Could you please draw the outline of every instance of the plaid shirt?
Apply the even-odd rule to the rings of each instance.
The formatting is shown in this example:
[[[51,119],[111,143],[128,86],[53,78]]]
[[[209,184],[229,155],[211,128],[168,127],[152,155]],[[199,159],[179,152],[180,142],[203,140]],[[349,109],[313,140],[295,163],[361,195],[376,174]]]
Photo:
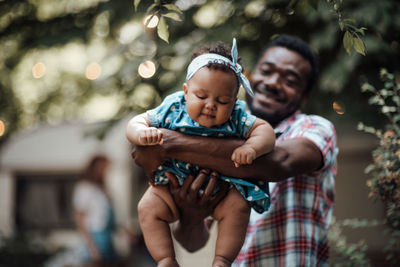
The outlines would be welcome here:
[[[268,212],[261,214],[252,211],[245,242],[233,266],[329,266],[328,228],[331,220],[332,208],[335,194],[334,187],[336,172],[336,157],[338,150],[336,143],[336,133],[332,124],[327,120],[318,116],[301,114],[299,111],[282,122],[274,129],[277,134],[277,143],[287,139],[298,138],[307,138],[317,145],[323,156],[324,166],[319,170],[309,174],[292,177],[276,184],[271,193],[271,206]]]

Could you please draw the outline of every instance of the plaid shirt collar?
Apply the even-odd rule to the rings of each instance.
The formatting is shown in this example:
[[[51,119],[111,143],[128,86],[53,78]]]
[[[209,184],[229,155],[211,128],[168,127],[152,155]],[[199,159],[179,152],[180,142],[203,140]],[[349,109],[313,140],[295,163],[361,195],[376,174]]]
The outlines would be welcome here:
[[[279,123],[274,129],[274,131],[277,139],[282,133],[283,133],[287,131],[290,127],[294,120],[295,122],[296,118],[301,112],[302,111],[298,110],[297,111]]]

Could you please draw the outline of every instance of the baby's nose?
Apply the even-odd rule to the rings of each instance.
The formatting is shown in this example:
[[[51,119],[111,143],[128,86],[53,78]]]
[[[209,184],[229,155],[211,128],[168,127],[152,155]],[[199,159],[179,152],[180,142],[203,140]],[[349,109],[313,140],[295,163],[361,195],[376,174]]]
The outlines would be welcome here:
[[[214,110],[216,107],[215,101],[208,101],[205,106],[207,109]]]

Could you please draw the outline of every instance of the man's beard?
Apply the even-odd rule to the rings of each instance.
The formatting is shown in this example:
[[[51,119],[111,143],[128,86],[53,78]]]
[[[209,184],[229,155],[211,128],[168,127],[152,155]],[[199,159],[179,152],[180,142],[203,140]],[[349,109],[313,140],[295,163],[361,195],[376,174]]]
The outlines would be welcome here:
[[[287,107],[287,112],[282,113],[282,112],[277,111],[271,112],[267,112],[264,110],[256,108],[254,108],[252,104],[251,98],[248,102],[248,104],[249,108],[253,115],[266,121],[272,125],[274,127],[275,127],[281,122],[292,115],[293,114],[300,108],[300,104],[298,103],[292,103],[288,106]]]

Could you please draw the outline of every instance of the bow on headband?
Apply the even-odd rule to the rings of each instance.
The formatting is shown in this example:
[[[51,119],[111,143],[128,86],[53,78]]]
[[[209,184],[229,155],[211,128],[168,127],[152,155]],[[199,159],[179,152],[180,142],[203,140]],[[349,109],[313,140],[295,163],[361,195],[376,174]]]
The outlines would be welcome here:
[[[201,55],[193,59],[189,66],[188,65],[186,80],[188,80],[201,68],[209,64],[209,63],[224,64],[228,65],[234,72],[238,78],[239,83],[241,84],[249,95],[253,97],[254,95],[248,80],[242,72],[242,68],[240,64],[237,63],[238,59],[238,52],[235,38],[233,38],[232,50],[231,51],[232,61],[225,57],[218,54],[210,53]]]

